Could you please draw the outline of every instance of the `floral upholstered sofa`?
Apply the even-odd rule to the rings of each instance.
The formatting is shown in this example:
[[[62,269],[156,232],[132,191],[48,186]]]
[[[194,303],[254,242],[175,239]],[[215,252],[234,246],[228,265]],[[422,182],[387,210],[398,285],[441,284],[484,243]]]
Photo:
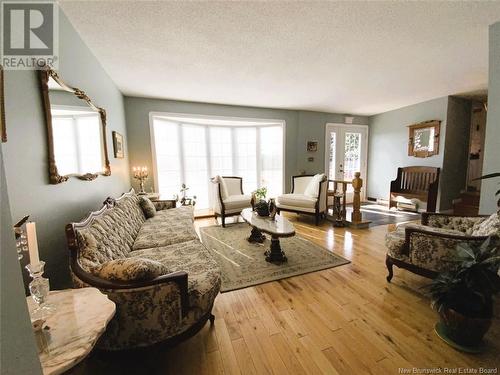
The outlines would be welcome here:
[[[101,349],[118,350],[145,346],[165,341],[177,341],[196,333],[210,319],[213,323],[212,307],[220,288],[221,281],[219,268],[207,249],[201,243],[194,229],[193,220],[193,209],[189,206],[156,211],[152,202],[136,194],[132,190],[117,199],[108,198],[101,210],[92,213],[82,222],[68,224],[66,229],[70,253],[70,267],[75,287],[91,286],[98,288],[116,303],[116,313],[98,344]]]
[[[393,274],[393,265],[406,269],[426,277],[434,278],[439,273],[450,269],[455,266],[453,261],[456,251],[456,246],[460,243],[481,243],[489,236],[500,237],[500,211],[488,216],[478,216],[474,217],[458,216],[436,213],[423,212],[421,224],[411,223],[401,225],[394,231],[387,234],[385,239],[387,248],[386,263],[388,271],[387,281],[391,281]]]

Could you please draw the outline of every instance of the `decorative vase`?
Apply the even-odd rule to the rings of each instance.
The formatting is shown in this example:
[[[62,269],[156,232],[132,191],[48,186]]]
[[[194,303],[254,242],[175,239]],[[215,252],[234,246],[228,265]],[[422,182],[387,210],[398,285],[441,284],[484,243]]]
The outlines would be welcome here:
[[[269,205],[263,200],[262,200],[257,204],[255,206],[255,210],[259,216],[261,216],[265,217],[270,215],[269,209]]]
[[[55,312],[55,306],[47,302],[50,289],[49,279],[43,277],[45,262],[41,261],[39,263],[26,265],[26,268],[29,272],[32,279],[29,285],[30,294],[38,306],[36,309],[31,312],[32,319],[43,319]]]
[[[441,322],[445,328],[446,334],[450,339],[458,344],[465,346],[476,346],[480,344],[484,336],[489,329],[492,323],[492,318],[474,318],[468,317],[458,312],[453,309],[444,307],[439,312]]]

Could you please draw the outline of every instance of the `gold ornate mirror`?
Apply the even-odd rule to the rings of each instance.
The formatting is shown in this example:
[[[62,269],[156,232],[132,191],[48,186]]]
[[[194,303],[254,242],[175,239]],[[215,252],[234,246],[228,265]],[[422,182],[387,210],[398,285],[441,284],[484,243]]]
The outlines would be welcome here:
[[[439,150],[440,120],[432,120],[408,126],[409,128],[408,156],[411,156],[423,158],[438,154]]]
[[[48,67],[40,72],[40,79],[47,130],[49,167],[49,179],[51,184],[57,184],[68,180],[71,175],[80,179],[90,181],[95,179],[100,174],[106,176],[111,175],[106,142],[106,113],[104,109],[96,106],[83,91],[65,84],[54,70]]]

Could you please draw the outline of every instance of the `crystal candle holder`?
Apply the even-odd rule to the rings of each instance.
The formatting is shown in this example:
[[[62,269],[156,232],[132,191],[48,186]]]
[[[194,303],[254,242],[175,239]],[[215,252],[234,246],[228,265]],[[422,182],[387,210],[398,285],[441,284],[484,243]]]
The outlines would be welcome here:
[[[30,274],[32,280],[29,285],[29,289],[32,297],[38,307],[31,312],[32,319],[43,319],[49,316],[55,312],[55,306],[50,304],[47,302],[50,289],[49,279],[43,277],[45,262],[41,261],[37,264],[30,264],[26,265],[26,268]]]

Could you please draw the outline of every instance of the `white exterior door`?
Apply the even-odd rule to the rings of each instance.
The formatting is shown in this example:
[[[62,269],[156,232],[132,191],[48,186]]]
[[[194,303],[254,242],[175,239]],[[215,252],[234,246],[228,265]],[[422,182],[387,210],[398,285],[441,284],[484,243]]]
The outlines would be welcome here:
[[[325,160],[326,163],[325,168],[329,180],[342,180],[351,181],[354,177],[355,172],[360,172],[363,180],[363,187],[361,193],[361,199],[365,200],[367,165],[368,126],[362,125],[326,124],[325,151],[326,151]],[[348,203],[352,203],[353,192],[352,185],[348,185],[347,198]]]

